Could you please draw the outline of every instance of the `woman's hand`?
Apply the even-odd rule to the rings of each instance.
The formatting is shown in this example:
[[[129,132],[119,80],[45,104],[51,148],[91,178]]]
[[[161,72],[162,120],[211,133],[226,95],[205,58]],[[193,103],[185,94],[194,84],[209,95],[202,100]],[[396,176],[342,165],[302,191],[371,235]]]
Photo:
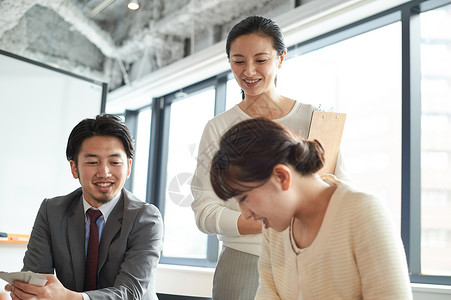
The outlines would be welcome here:
[[[256,234],[258,234],[262,232],[262,223],[251,218],[247,218],[247,219],[241,214],[237,222],[238,230],[241,235]]]

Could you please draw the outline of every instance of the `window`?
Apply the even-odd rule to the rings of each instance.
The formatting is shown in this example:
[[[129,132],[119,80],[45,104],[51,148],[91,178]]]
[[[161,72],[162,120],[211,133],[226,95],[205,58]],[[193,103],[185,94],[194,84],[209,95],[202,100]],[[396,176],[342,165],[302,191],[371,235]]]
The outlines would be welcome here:
[[[389,208],[396,223],[400,228],[401,204],[401,26],[399,21],[328,45],[322,48],[304,53],[302,46],[291,50],[296,57],[286,60],[278,76],[278,89],[280,93],[304,103],[310,103],[326,111],[331,110],[347,113],[341,149],[347,173],[355,185],[382,198]]]
[[[195,223],[194,214],[190,206],[193,200],[190,188],[192,176],[197,164],[198,145],[200,141],[204,127],[209,119],[213,118],[215,105],[215,89],[211,86],[201,90],[187,94],[177,94],[183,97],[175,98],[170,105],[170,114],[168,144],[166,189],[165,187],[163,218],[165,225],[163,256],[175,258],[207,259],[208,236],[199,231]]]
[[[341,150],[348,174],[355,185],[385,200],[402,235],[413,283],[451,284],[451,262],[447,255],[451,250],[451,144],[451,33],[451,0],[406,1],[401,5],[291,47],[278,77],[278,88],[280,93],[302,102],[314,104],[324,110],[333,110],[347,114]],[[167,257],[180,259],[174,263],[204,265],[200,263],[218,254],[218,242],[214,236],[207,236],[196,228],[192,209],[185,205],[190,201],[189,176],[195,169],[198,143],[207,120],[240,102],[241,98],[240,88],[231,74],[224,73],[183,89],[186,94],[174,92],[154,101],[152,109],[140,111],[137,128],[137,156],[140,166],[151,166],[147,183],[147,202],[156,202],[164,216],[166,228],[163,263]],[[148,171],[135,168],[134,191],[142,194],[146,183],[137,181]],[[149,121],[152,121],[151,144],[140,141],[148,136]],[[145,157],[150,145],[150,163]]]
[[[227,81],[226,103],[226,110],[230,109],[231,108],[235,105],[240,103],[242,99],[242,96],[240,87],[233,76],[231,76],[232,78]]]
[[[420,14],[421,38],[421,191],[421,273],[431,275],[451,275],[451,261],[448,256],[451,251],[451,207],[450,203],[451,181],[451,101],[451,31],[443,28],[451,28],[451,5],[441,7]]]
[[[148,168],[149,154],[150,138],[151,121],[152,111],[150,107],[145,107],[139,111],[138,115],[136,135],[135,140],[135,154],[133,162],[133,171],[132,175],[133,180],[132,189],[134,195],[138,197],[138,199],[144,200],[146,199],[147,183]]]

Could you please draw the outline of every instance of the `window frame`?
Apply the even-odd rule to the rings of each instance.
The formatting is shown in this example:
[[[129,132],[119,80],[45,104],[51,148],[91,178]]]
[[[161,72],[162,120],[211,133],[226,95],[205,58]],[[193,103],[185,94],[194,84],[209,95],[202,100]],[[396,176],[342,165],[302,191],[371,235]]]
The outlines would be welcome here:
[[[153,100],[152,119],[156,122],[152,122],[151,135],[151,148],[149,152],[149,181],[146,202],[156,205],[164,216],[166,180],[167,181],[166,167],[168,160],[168,147],[171,105],[179,101],[184,101],[184,98],[177,97],[178,93],[181,92],[192,95],[213,86],[215,91],[215,106],[214,115],[223,112],[225,107],[225,86],[224,81],[228,72],[226,72],[176,91]],[[203,267],[215,267],[218,259],[219,247],[219,242],[215,235],[208,235],[207,240],[207,248],[206,259],[172,257],[162,256],[160,262],[166,264],[170,264]]]
[[[405,248],[411,282],[428,284],[451,285],[451,276],[425,275],[421,273],[421,99],[420,84],[421,80],[420,57],[420,46],[421,40],[419,24],[419,18],[421,13],[450,4],[451,0],[413,0],[405,3],[310,39],[289,47],[287,59],[346,39],[394,22],[401,22],[401,43],[402,47],[401,64],[402,75],[401,80],[401,113],[402,123],[401,132],[402,136],[401,149],[401,235]],[[161,97],[152,99],[152,119],[150,140],[148,182],[146,202],[154,204],[164,213],[167,154],[167,147],[171,104],[179,100],[176,96],[178,90]],[[190,94],[209,86],[214,85],[216,93],[215,100],[215,115],[225,111],[227,81],[231,76],[231,72],[227,71],[184,88],[183,92]],[[215,267],[218,257],[219,243],[215,235],[208,236],[207,259],[176,258],[166,257],[161,257],[161,263],[192,266]]]
[[[402,77],[401,81],[402,97],[402,107],[401,176],[401,236],[404,244],[411,282],[416,283],[451,285],[451,276],[431,275],[422,275],[421,270],[421,89],[421,66],[420,47],[421,43],[420,22],[419,18],[422,13],[450,4],[450,0],[419,0],[406,3],[311,39],[295,45],[288,48],[287,59],[306,53],[389,24],[397,21],[401,21],[401,43],[402,51],[401,60]]]

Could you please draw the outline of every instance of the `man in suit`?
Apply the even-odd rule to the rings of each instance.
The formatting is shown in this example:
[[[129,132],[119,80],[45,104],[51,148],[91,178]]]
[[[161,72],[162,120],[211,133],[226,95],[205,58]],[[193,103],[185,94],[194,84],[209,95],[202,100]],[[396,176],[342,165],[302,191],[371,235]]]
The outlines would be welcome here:
[[[11,293],[12,299],[26,299],[30,297],[34,299],[157,299],[154,286],[154,277],[162,245],[163,226],[161,215],[156,207],[141,201],[122,187],[130,174],[134,149],[132,138],[126,126],[118,117],[111,115],[101,115],[93,119],[85,119],[75,126],[69,137],[66,152],[73,177],[79,180],[82,187],[67,195],[44,200],[38,212],[24,259],[23,271],[31,271],[43,274],[48,281],[45,286],[41,287],[16,281],[12,285],[8,284],[5,289]]]

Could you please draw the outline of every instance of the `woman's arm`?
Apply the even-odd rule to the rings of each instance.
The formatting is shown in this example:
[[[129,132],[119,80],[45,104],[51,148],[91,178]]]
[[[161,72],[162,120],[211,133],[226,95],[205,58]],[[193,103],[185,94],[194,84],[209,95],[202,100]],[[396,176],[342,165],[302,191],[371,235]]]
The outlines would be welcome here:
[[[231,236],[239,236],[240,234],[238,227],[238,220],[240,216],[240,212],[237,204],[235,210],[228,208],[225,202],[217,197],[212,188],[210,180],[210,168],[212,158],[218,149],[219,142],[221,134],[209,121],[204,129],[204,131],[199,146],[197,165],[191,185],[191,189],[194,199],[191,206],[194,212],[197,226],[199,230],[207,234],[219,234]],[[227,201],[235,201],[233,198]]]
[[[361,205],[356,213],[353,228],[355,235],[355,255],[361,279],[363,296],[364,299],[412,299],[412,295],[405,254],[400,235],[397,231],[390,217],[390,213],[383,202],[368,195],[361,200]]]
[[[271,263],[270,241],[269,236],[269,230],[264,230],[262,240],[262,252],[259,261],[258,265],[259,277],[260,282],[255,299],[256,300],[275,299],[279,299],[274,280],[274,276]]]

